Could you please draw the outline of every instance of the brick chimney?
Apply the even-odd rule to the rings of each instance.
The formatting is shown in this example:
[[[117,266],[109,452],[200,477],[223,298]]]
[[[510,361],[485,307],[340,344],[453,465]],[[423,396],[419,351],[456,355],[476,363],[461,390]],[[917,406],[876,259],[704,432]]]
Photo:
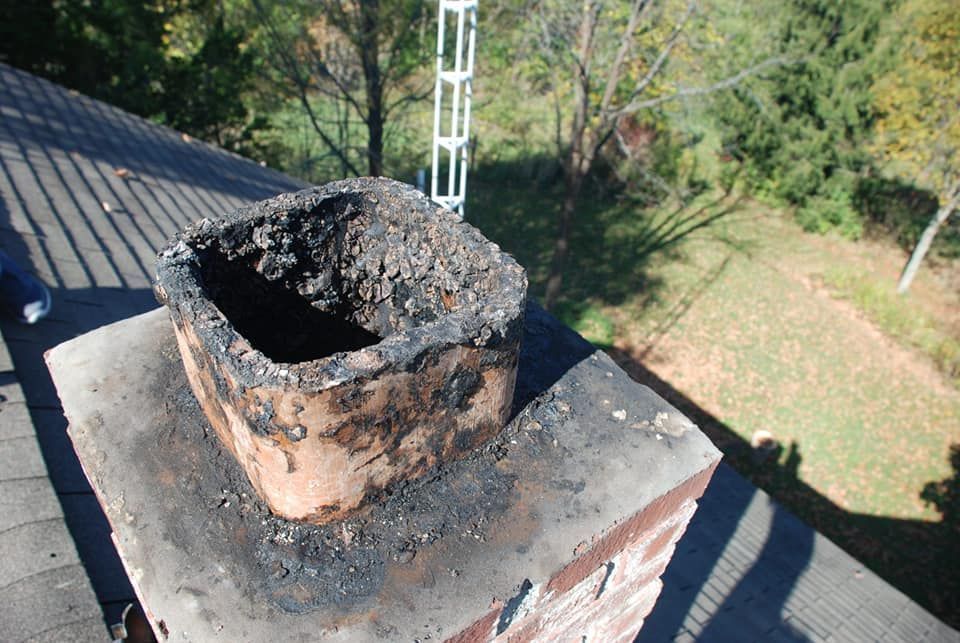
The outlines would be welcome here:
[[[160,255],[157,295],[169,307],[108,326],[58,346],[46,355],[76,451],[114,531],[117,548],[159,640],[632,641],[661,591],[661,577],[721,455],[689,420],[536,305],[524,302],[525,280],[522,268],[479,234],[399,183],[363,178],[282,196],[188,228]]]
[[[189,381],[209,421],[274,513],[287,518],[320,523],[350,515],[387,486],[419,477],[440,462],[456,459],[493,437],[505,425],[513,394],[526,287],[526,275],[511,257],[409,186],[385,179],[347,180],[262,202],[214,221],[205,219],[187,228],[159,255],[156,294],[169,308]]]

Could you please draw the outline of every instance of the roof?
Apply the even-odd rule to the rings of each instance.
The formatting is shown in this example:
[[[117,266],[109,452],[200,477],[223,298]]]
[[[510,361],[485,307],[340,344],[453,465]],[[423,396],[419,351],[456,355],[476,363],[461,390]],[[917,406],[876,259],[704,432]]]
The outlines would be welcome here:
[[[51,289],[54,305],[52,315],[33,327],[0,321],[0,496],[4,510],[0,516],[0,640],[108,640],[103,621],[114,622],[133,594],[110,540],[110,530],[72,451],[59,403],[41,356],[48,348],[98,327],[156,307],[151,291],[155,253],[173,233],[197,218],[220,215],[242,204],[304,186],[295,179],[15,69],[0,64],[0,248],[43,279]],[[726,467],[721,465],[665,575],[663,595],[638,640],[848,640],[959,641],[960,636]]]
[[[229,211],[244,203],[303,187],[303,183],[245,159],[12,68],[0,64],[0,248],[49,285],[54,303],[50,317],[31,327],[4,320],[0,325],[0,401],[0,553],[0,641],[31,639],[83,641],[108,640],[104,619],[113,624],[134,596],[110,539],[110,530],[65,435],[66,423],[41,355],[49,348],[100,326],[158,306],[150,290],[156,249],[188,222]]]
[[[960,635],[780,505],[728,466],[721,464],[700,502],[700,506],[663,577],[664,590],[637,640],[641,643],[664,641],[905,641],[959,641]]]

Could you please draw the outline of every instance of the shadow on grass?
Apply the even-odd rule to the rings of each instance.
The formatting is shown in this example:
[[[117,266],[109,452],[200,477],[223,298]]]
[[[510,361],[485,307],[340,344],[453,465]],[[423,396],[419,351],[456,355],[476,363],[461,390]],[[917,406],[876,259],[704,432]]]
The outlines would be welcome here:
[[[933,193],[902,181],[878,176],[869,176],[860,179],[856,185],[853,204],[880,236],[892,236],[904,250],[911,251],[925,228],[939,207],[937,196]],[[955,217],[943,226],[934,241],[932,257],[955,258],[960,257],[960,221]]]
[[[740,210],[742,204],[741,197],[729,190],[706,195],[689,203],[653,206],[639,200],[615,195],[597,184],[584,187],[570,239],[570,253],[564,273],[563,293],[555,309],[559,317],[579,330],[580,322],[605,324],[596,318],[596,306],[621,304],[628,300],[652,301],[663,284],[651,275],[649,269],[653,261],[676,257],[676,244]],[[476,168],[472,176],[467,208],[467,219],[514,256],[528,270],[531,296],[542,297],[556,234],[556,210],[561,198],[562,187],[558,173],[549,171],[551,159],[534,158]],[[607,348],[602,340],[594,343]]]
[[[625,199],[617,199],[594,186],[584,191],[571,239],[571,255],[565,274],[564,293],[555,311],[566,322],[582,332],[585,324],[592,329],[590,340],[607,351],[637,380],[655,390],[698,423],[724,453],[728,463],[804,520],[932,612],[955,627],[960,625],[960,544],[955,525],[873,516],[848,512],[797,478],[795,467],[770,462],[756,463],[750,444],[642,365],[648,352],[627,353],[612,348],[613,329],[607,327],[596,306],[621,304],[629,298],[640,304],[655,301],[664,284],[650,275],[653,262],[676,258],[676,242],[736,212],[742,204],[734,194],[720,192],[680,208],[646,207]],[[466,218],[527,267],[534,298],[542,294],[555,234],[555,215],[562,188],[555,162],[545,157],[476,168],[472,177]],[[681,299],[664,323],[673,325],[725,270],[726,261]],[[876,186],[862,197],[889,198],[886,186]]]
[[[853,513],[842,508],[796,477],[799,457],[795,446],[782,465],[773,460],[758,462],[750,445],[730,428],[644,366],[639,356],[620,349],[612,349],[607,352],[635,380],[650,387],[696,423],[724,453],[725,461],[754,484],[765,491],[804,521],[945,622],[956,628],[960,625],[960,534],[956,519],[957,493],[960,477],[960,447],[952,450],[953,478],[926,485],[924,498],[930,497],[944,516],[944,520],[937,523]]]

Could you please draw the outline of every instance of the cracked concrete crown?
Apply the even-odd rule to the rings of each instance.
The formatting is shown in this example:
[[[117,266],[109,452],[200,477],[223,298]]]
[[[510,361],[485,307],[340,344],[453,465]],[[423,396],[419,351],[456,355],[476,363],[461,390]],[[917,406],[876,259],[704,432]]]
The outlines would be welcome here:
[[[461,456],[497,434],[507,419],[513,392],[526,291],[525,271],[496,245],[409,186],[385,179],[357,179],[337,182],[253,204],[215,220],[201,219],[178,235],[158,257],[156,294],[170,311],[184,365],[193,390],[217,434],[241,464],[254,486],[275,514],[319,523],[349,515],[393,484],[422,475],[438,463]]]

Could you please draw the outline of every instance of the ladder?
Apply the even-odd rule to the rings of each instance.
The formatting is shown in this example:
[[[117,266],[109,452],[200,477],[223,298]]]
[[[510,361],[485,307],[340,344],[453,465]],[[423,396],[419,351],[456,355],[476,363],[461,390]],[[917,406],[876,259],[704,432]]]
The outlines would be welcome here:
[[[432,152],[431,199],[457,213],[463,219],[467,177],[470,114],[471,106],[478,0],[439,0],[437,51],[437,73],[435,89],[434,120]],[[452,69],[445,69],[446,30],[448,18],[456,19],[456,35]],[[444,94],[449,92],[449,129],[444,129]],[[446,176],[441,180],[441,165],[446,167]]]

